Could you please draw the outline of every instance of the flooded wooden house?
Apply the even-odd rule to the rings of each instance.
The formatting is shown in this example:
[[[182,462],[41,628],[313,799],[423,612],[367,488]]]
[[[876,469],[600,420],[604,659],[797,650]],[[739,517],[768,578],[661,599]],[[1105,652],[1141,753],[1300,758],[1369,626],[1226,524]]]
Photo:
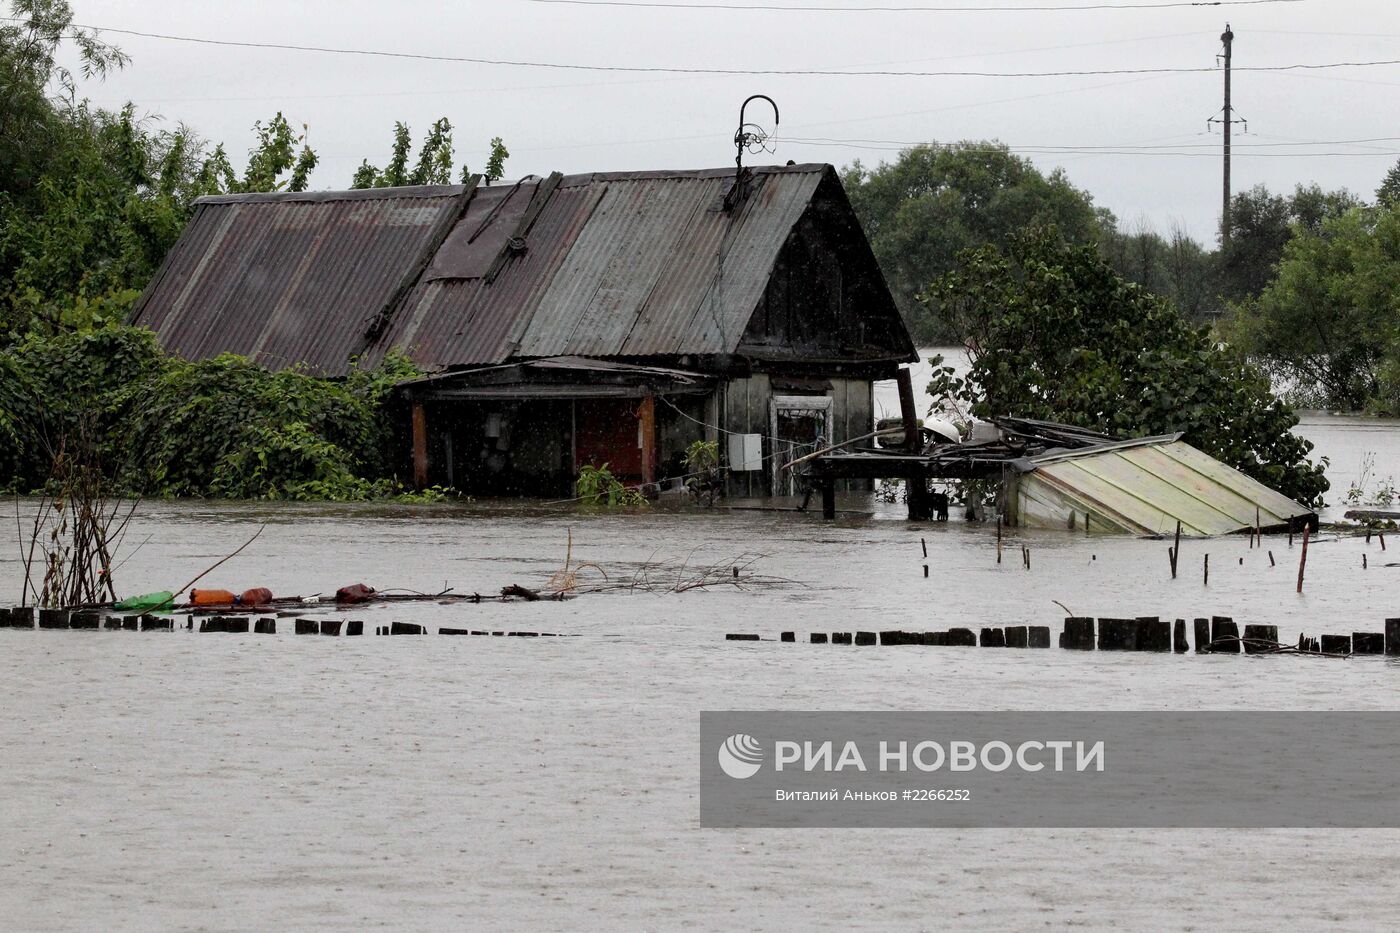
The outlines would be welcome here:
[[[325,377],[344,377],[354,365],[373,366],[393,350],[404,353],[429,375],[402,385],[405,465],[419,485],[444,484],[478,495],[567,495],[581,466],[605,464],[625,480],[652,483],[681,475],[685,449],[696,439],[717,440],[732,495],[795,493],[786,462],[829,443],[839,443],[872,430],[872,385],[915,358],[915,351],[834,168],[826,164],[747,168],[736,180],[735,170],[629,172],[533,177],[514,183],[207,197],[132,313],[134,323],[151,327],[168,350],[194,360],[232,351],[272,368],[298,367]]]

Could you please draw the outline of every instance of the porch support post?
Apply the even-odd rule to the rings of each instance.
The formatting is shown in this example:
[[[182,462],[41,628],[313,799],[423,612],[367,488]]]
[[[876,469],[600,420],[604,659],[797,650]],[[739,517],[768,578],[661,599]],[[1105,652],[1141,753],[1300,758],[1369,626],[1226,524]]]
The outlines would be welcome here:
[[[642,476],[642,483],[649,486],[656,482],[657,453],[656,430],[655,396],[648,395],[642,399],[638,413],[641,438]]]
[[[915,456],[921,452],[921,424],[917,416],[910,371],[907,367],[901,367],[897,372],[897,384],[905,436],[905,452]],[[932,514],[931,503],[927,488],[927,480],[921,470],[911,468],[906,476],[907,490],[908,518],[912,520],[927,520]]]
[[[411,417],[413,461],[413,483],[418,490],[428,487],[428,441],[425,410],[422,401],[415,400],[412,404]]]

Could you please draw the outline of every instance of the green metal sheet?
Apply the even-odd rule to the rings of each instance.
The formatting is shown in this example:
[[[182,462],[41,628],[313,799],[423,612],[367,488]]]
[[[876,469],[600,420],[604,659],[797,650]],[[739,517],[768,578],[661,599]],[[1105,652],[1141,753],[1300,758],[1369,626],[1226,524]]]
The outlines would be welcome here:
[[[1181,441],[1165,438],[1153,442],[1111,446],[1033,458],[1035,469],[1020,479],[1022,495],[1036,503],[1022,521],[1027,524],[1057,527],[1075,527],[1074,512],[1091,514],[1100,529],[1119,528],[1141,534],[1170,534],[1179,520],[1184,534],[1206,536],[1225,534],[1253,528],[1256,521],[1264,528],[1277,527],[1313,515],[1311,510]]]

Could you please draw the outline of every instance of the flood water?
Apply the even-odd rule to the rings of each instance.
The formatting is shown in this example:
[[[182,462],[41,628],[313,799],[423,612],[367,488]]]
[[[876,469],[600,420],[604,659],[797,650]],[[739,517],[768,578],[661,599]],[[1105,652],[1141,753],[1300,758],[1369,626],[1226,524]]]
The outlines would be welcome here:
[[[1185,542],[1179,580],[1170,579],[1165,542],[1049,532],[1012,534],[1000,565],[990,527],[907,523],[902,508],[852,496],[835,524],[790,511],[655,509],[625,516],[518,503],[407,507],[175,502],[143,505],[114,578],[123,594],[175,588],[243,543],[264,522],[262,537],[201,585],[308,595],[359,581],[378,587],[491,593],[510,583],[541,587],[563,564],[569,533],[583,583],[647,576],[649,585],[542,603],[402,604],[350,611],[371,631],[392,621],[577,635],[571,638],[295,637],[284,619],[276,636],[0,630],[0,927],[11,929],[684,928],[1022,928],[1076,926],[1132,929],[1395,928],[1400,922],[1393,881],[1400,857],[1397,831],[927,830],[702,830],[698,824],[698,716],[703,709],[1140,709],[1400,710],[1400,667],[1378,658],[1224,657],[802,644],[810,631],[1059,623],[1064,615],[1224,616],[1280,625],[1281,637],[1375,629],[1400,611],[1400,543],[1325,535],[1309,550],[1305,593],[1295,594],[1298,548],[1279,536],[1252,550],[1245,538]],[[1335,451],[1397,450],[1394,429],[1317,415],[1299,430]],[[761,554],[734,585],[673,591],[697,567]],[[0,595],[17,595],[21,568],[11,547],[0,553]],[[796,630],[800,643],[726,643],[725,632],[777,633]],[[1019,545],[1031,547],[1031,570],[1021,567]]]

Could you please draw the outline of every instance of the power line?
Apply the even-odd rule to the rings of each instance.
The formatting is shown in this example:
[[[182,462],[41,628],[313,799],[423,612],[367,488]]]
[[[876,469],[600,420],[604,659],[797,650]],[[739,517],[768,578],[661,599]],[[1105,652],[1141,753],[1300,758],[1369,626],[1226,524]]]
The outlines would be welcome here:
[[[1092,69],[1035,72],[846,70],[820,69],[752,69],[579,64],[439,55],[378,50],[229,40],[174,35],[86,24],[73,24],[80,28],[123,35],[216,46],[293,51],[513,67],[543,68],[572,71],[659,74],[831,77],[945,77],[1028,78],[1129,75],[1187,74],[1214,73],[1216,67]],[[1387,60],[1298,63],[1284,65],[1236,67],[1234,71],[1283,72],[1399,65],[1400,59]]]
[[[571,6],[659,9],[783,12],[892,13],[1047,12],[1134,10],[1185,8],[1208,8],[1306,2],[1304,0],[1170,0],[1154,3],[1096,3],[1065,5],[1012,6],[833,6],[687,2],[664,3],[639,0],[525,0],[534,3]]]
[[[285,94],[254,96],[212,97],[170,97],[144,98],[142,103],[202,103],[255,102],[289,100],[328,100],[391,97],[455,96],[488,93],[507,93],[538,90],[564,90],[637,86],[689,80],[686,76],[653,79],[604,81],[585,83],[514,85],[491,87],[462,87],[442,89],[370,92],[342,92],[331,94]],[[873,63],[881,65],[996,57],[1160,41],[1198,36],[1199,32],[1164,34],[1063,45],[1033,47]],[[926,113],[1005,102],[992,100],[972,102],[955,106],[914,112]],[[1009,99],[1014,101],[1071,93],[1080,89],[1068,89]],[[1114,87],[1135,82],[1130,81],[1090,86],[1091,88]],[[95,98],[98,103],[125,103],[112,99]],[[1135,80],[1153,80],[1149,77]]]
[[[1131,150],[1151,152],[1196,149],[1218,149],[1218,143],[1164,143],[1149,145],[1119,144],[1084,145],[1066,144],[1062,145],[1052,144],[1016,146],[1010,147],[1016,149],[1049,149],[1073,151],[1116,150]],[[1325,140],[1291,140],[1279,142],[1238,145],[1237,149],[1259,148],[1263,149],[1323,146],[1359,145],[1380,142],[1400,142],[1400,136],[1357,139]],[[860,138],[779,136],[774,141],[789,142],[805,142],[855,143],[898,146],[935,146],[939,148],[957,147],[958,143],[936,143]],[[1189,134],[1194,136],[1207,134]]]
[[[1183,151],[1174,148],[1126,147],[1105,146],[1099,147],[1065,145],[1061,146],[1008,146],[1004,148],[995,146],[963,146],[924,142],[873,141],[867,142],[826,138],[775,137],[776,142],[805,146],[836,147],[874,151],[898,152],[921,146],[941,149],[958,148],[962,151],[993,153],[1008,151],[1016,154],[1089,156],[1095,155],[1165,157],[1218,158],[1214,151]],[[1297,158],[1393,156],[1400,155],[1400,149],[1378,150],[1373,151],[1279,152],[1248,152],[1236,154],[1259,158]],[[1349,144],[1339,140],[1336,145]]]

